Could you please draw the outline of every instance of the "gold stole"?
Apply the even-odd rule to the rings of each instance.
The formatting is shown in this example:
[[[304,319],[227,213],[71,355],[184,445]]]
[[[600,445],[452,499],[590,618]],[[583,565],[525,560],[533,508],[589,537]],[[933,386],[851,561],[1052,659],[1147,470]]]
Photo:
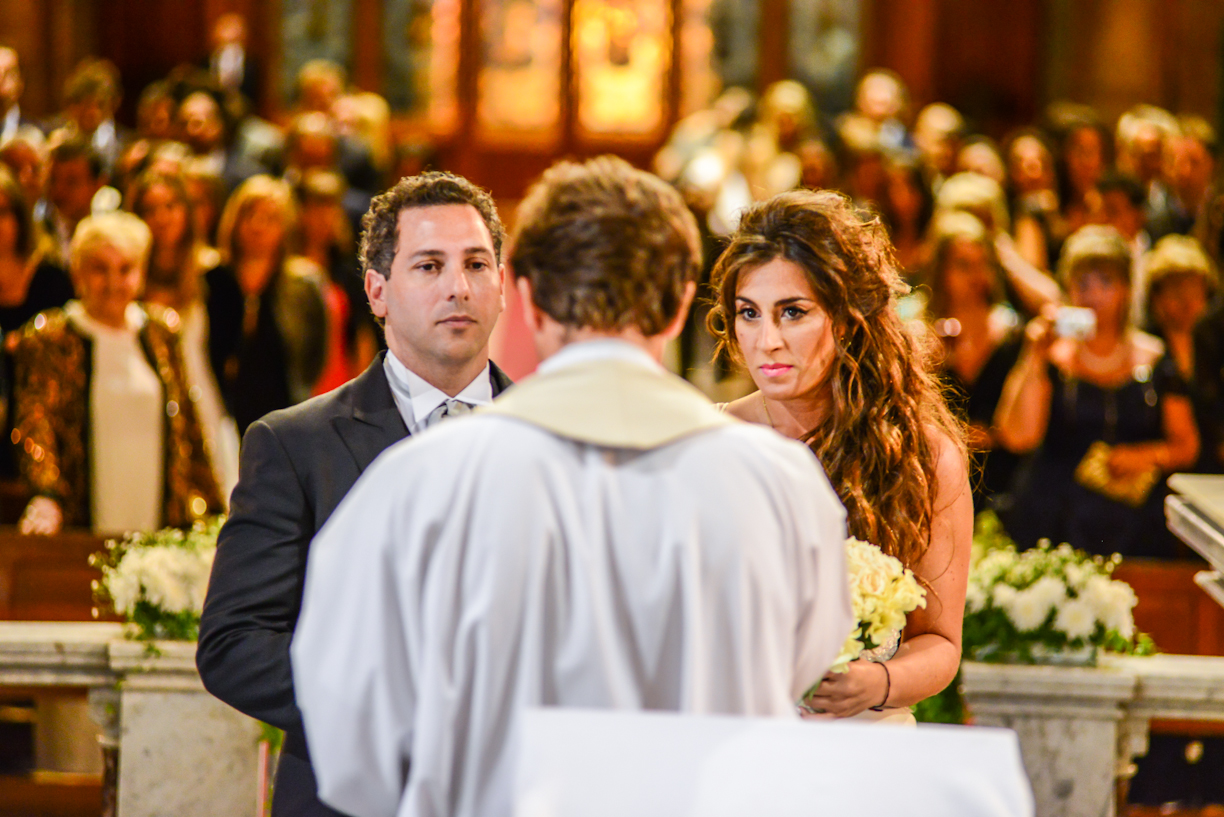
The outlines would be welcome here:
[[[604,447],[647,450],[657,448],[689,435],[738,422],[719,410],[697,389],[685,381],[661,369],[654,370],[624,360],[604,359],[534,375],[517,384],[480,412],[512,417],[542,428],[558,436]]]

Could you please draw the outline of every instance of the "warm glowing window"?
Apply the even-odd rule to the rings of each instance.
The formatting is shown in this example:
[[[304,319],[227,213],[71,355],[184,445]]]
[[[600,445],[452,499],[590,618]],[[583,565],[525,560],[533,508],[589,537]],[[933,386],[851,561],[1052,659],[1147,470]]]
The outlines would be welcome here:
[[[572,49],[578,92],[578,124],[587,133],[650,134],[663,126],[665,94],[671,60],[670,3],[665,0],[575,0],[572,15]]]
[[[510,132],[552,138],[559,132],[561,95],[562,0],[481,0],[478,4],[483,54],[479,75],[477,117],[481,132],[486,135]]]

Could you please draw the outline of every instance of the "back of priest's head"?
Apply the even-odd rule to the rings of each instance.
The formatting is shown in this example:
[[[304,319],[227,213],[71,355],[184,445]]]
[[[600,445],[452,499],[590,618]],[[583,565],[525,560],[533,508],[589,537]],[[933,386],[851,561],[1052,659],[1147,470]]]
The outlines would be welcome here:
[[[607,332],[636,329],[646,336],[655,336],[667,329],[684,305],[686,289],[700,275],[701,243],[696,222],[679,193],[660,179],[615,157],[602,156],[580,164],[564,161],[553,166],[533,185],[519,208],[509,261],[515,275],[527,279],[535,306],[561,325]]]

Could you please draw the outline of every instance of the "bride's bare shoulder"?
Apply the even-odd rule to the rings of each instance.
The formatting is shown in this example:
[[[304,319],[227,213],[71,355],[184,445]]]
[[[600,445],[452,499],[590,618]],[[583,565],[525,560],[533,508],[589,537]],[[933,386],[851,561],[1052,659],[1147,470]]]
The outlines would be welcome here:
[[[769,424],[764,414],[762,401],[758,391],[728,403],[719,404],[719,407],[729,415],[746,422],[758,424]]]

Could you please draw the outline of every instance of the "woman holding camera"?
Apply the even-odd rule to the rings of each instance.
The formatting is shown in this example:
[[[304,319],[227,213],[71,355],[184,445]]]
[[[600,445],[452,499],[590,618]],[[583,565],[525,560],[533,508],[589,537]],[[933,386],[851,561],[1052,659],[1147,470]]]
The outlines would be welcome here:
[[[930,258],[923,281],[927,294],[925,322],[937,343],[938,370],[947,388],[946,396],[953,411],[967,424],[967,436],[972,456],[972,479],[975,511],[1005,503],[1018,460],[1010,451],[998,450],[992,422],[1006,378],[1017,359],[1020,347],[1019,317],[1004,299],[1003,281],[994,243],[979,219],[967,212],[951,211],[936,216],[930,231]]]
[[[1085,226],[1068,238],[1059,263],[1059,275],[1075,311],[1047,309],[1028,324],[1021,356],[1008,377],[995,417],[999,443],[1017,453],[1037,452],[1017,488],[1006,528],[1021,547],[1033,546],[1041,537],[1103,555],[1172,557],[1176,546],[1163,521],[1164,478],[1168,473],[1191,466],[1197,456],[1198,438],[1187,390],[1159,340],[1128,326],[1132,257],[1124,241],[1112,227]]]

